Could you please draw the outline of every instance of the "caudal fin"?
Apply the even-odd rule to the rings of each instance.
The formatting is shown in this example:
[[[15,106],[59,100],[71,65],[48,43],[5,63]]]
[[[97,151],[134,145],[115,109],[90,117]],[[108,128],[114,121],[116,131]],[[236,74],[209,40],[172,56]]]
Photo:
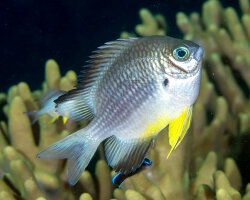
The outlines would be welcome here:
[[[57,159],[68,159],[68,168],[69,166],[68,175],[68,181],[70,185],[75,185],[80,178],[80,177],[82,173],[89,163],[95,152],[99,144],[96,140],[92,140],[88,137],[85,136],[89,134],[86,134],[84,129],[82,129],[70,135],[48,147],[48,148],[42,151],[37,154],[38,158],[43,158],[48,159],[52,158]]]
[[[31,123],[34,124],[38,119],[38,111],[34,110],[32,111],[27,112],[24,114],[27,114],[30,119]]]

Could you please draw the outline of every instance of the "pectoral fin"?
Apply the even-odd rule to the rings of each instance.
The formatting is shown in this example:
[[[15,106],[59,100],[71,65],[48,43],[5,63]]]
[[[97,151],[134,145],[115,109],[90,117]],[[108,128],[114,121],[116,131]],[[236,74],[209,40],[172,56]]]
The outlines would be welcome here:
[[[176,149],[181,142],[184,137],[190,126],[192,114],[192,107],[186,107],[184,111],[174,120],[169,124],[169,144],[171,145],[171,149],[168,155],[167,156],[167,160],[173,150]]]

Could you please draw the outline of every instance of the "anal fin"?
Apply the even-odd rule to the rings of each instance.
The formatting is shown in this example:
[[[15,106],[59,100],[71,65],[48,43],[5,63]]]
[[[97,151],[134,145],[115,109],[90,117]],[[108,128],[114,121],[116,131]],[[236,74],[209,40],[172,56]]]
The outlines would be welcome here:
[[[127,175],[125,175],[120,172],[115,175],[112,180],[112,183],[117,186],[120,187],[120,186],[123,182],[123,181],[129,177],[134,175],[134,174],[138,173],[144,169],[148,167],[152,164],[151,160],[147,158],[145,158],[141,166],[134,171],[134,172]]]
[[[127,175],[134,172],[135,171],[140,167],[148,153],[153,143],[154,137],[152,137],[145,139],[124,139],[113,136],[112,136],[106,140],[105,145],[105,155],[107,159],[108,163],[116,172],[120,172],[125,175]]]

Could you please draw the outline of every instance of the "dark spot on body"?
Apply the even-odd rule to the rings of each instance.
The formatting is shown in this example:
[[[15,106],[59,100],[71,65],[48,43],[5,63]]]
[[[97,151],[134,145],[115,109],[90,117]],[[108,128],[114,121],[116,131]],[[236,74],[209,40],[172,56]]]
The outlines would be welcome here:
[[[169,81],[167,78],[166,78],[163,83],[164,86],[166,87],[168,85]]]

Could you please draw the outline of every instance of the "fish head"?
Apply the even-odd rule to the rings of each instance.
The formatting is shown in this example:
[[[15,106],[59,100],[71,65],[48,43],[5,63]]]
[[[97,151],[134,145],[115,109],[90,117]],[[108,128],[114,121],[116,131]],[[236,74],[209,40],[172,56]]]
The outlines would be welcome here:
[[[186,105],[192,105],[198,97],[200,86],[201,72],[203,53],[204,51],[202,47],[195,43],[191,41],[175,39],[176,38],[169,38],[168,42],[165,43],[165,47],[163,47],[162,56],[161,60],[162,60],[163,71],[164,75],[164,90],[169,94],[175,99],[182,102]]]

